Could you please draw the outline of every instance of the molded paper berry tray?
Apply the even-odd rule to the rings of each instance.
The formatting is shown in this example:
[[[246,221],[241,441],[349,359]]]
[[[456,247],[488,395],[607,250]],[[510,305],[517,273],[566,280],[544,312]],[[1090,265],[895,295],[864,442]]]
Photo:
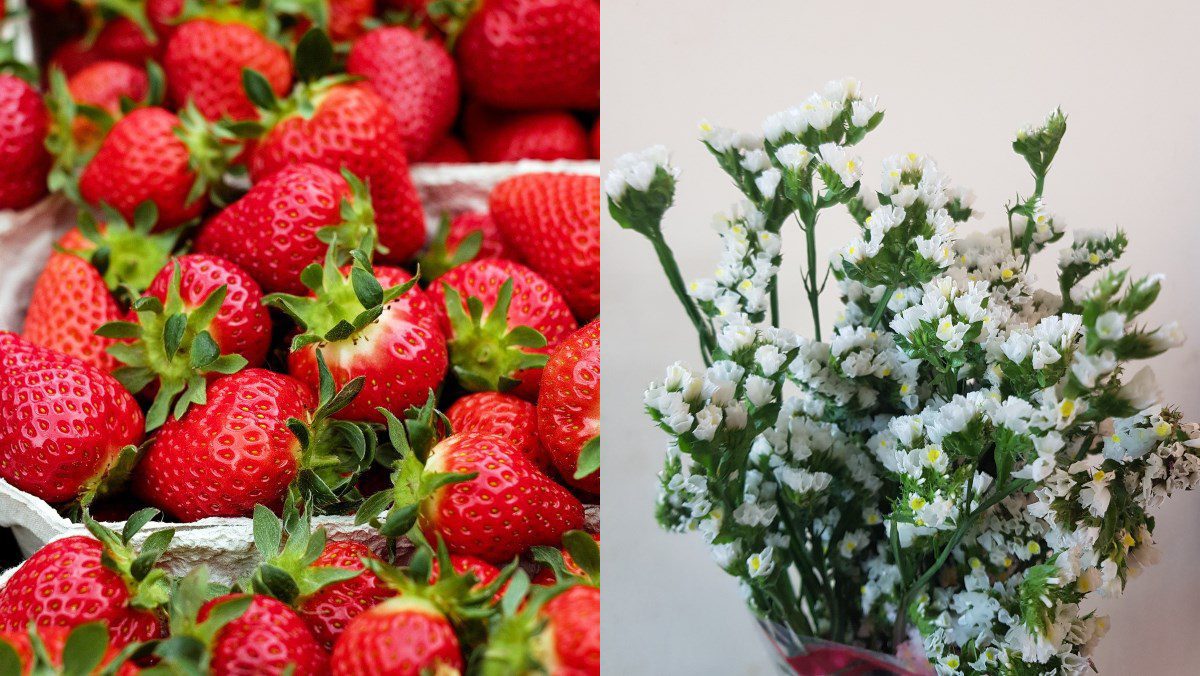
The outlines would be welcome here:
[[[51,197],[23,212],[0,212],[0,330],[20,331],[33,284],[51,251],[52,243],[75,223],[75,209],[61,197]],[[420,192],[432,232],[443,214],[486,210],[490,189],[503,179],[516,174],[550,171],[599,175],[599,162],[523,162],[500,164],[431,165],[413,167],[412,176]],[[215,580],[228,583],[248,573],[256,561],[249,518],[208,518],[192,523],[151,523],[134,539],[137,543],[153,531],[169,527],[177,530],[171,548],[161,559],[168,570],[181,575],[202,563],[207,563]],[[19,545],[26,557],[53,539],[85,533],[84,527],[63,517],[45,501],[19,490],[0,479],[0,527],[12,528]],[[353,525],[352,516],[334,516],[314,518],[315,525],[325,525],[332,539],[360,541],[379,552],[384,539],[370,527]],[[588,531],[599,531],[599,507],[593,504],[586,509]],[[408,546],[404,541],[397,546],[402,555]]]

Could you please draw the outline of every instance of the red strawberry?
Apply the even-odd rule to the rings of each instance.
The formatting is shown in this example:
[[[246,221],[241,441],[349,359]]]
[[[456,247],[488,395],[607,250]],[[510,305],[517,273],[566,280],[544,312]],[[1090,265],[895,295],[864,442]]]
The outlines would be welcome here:
[[[472,479],[440,487],[421,501],[420,525],[431,539],[442,538],[451,553],[467,554],[495,563],[507,562],[532,546],[557,544],[566,531],[579,528],[583,522],[583,508],[579,501],[545,475],[508,441],[495,436],[468,432],[453,435],[439,442],[431,451],[424,467],[424,473],[477,474]]]
[[[162,108],[149,107],[136,110],[117,121],[94,155],[83,170],[79,180],[79,193],[91,205],[109,204],[127,219],[132,219],[134,208],[146,201],[153,201],[158,211],[160,228],[170,228],[196,218],[202,211],[209,186],[218,183],[228,161],[237,150],[237,145],[226,144],[215,130],[207,125],[194,109],[185,110],[180,118]]]
[[[123,61],[132,65],[143,65],[147,60],[156,59],[160,56],[162,44],[157,40],[148,37],[143,29],[130,19],[121,16],[105,23],[96,37],[93,46],[94,51],[103,59]]]
[[[496,392],[478,392],[461,398],[453,404],[446,413],[455,432],[474,432],[499,436],[507,440],[531,461],[544,470],[549,464],[549,459],[538,438],[538,410],[533,404],[513,395]]]
[[[165,262],[177,238],[177,233],[149,234],[155,223],[154,208],[148,204],[135,215],[135,225],[128,225],[117,213],[106,213],[109,223],[97,227],[89,212],[81,212],[79,228],[69,231],[58,242],[58,249],[51,254],[35,285],[22,335],[32,343],[77,357],[102,371],[109,372],[118,366],[117,361],[104,350],[115,342],[94,333],[103,324],[121,319],[123,313],[113,292],[128,288],[139,294],[149,285],[152,277]]]
[[[303,472],[299,488],[306,492],[306,482],[323,482],[324,492],[335,492],[352,483],[363,459],[346,457],[339,429],[328,420],[354,393],[361,380],[332,397],[323,396],[319,406],[307,386],[293,378],[261,369],[246,369],[208,384],[205,403],[193,404],[182,418],[168,420],[158,431],[133,475],[133,490],[140,497],[184,521],[192,521],[209,516],[245,516],[258,504],[278,509],[293,480]],[[308,430],[303,444],[288,427],[290,417],[304,422]],[[332,392],[332,384],[323,379],[321,393]]]
[[[39,347],[5,331],[0,334],[0,476],[16,487],[52,503],[60,503],[104,491],[109,480],[118,480],[134,452],[131,446],[142,441],[143,416],[132,396],[112,377],[74,357]]]
[[[22,631],[33,621],[42,632],[51,627],[70,628],[98,620],[106,622],[113,644],[122,647],[134,641],[144,641],[160,637],[164,630],[160,609],[167,600],[169,584],[164,571],[153,566],[131,566],[137,553],[130,548],[129,541],[136,527],[119,537],[90,519],[84,519],[93,536],[73,536],[50,542],[22,564],[0,590],[0,630],[8,632]],[[163,551],[174,533],[168,529],[151,534],[147,539],[146,553]],[[152,511],[139,513],[139,521],[144,524],[157,513]],[[149,562],[154,563],[155,553]]]
[[[427,164],[458,164],[471,162],[471,158],[466,148],[459,140],[452,136],[446,136],[436,143],[421,161]]]
[[[349,74],[364,77],[372,88],[386,101],[400,126],[408,159],[414,162],[421,161],[449,130],[457,116],[460,94],[455,64],[441,44],[400,26],[378,28],[368,33],[354,43],[349,55],[346,68]]]
[[[572,576],[588,579],[591,575],[578,564],[568,549],[564,547],[561,551],[562,563],[562,571]],[[531,580],[535,585],[553,586],[558,580],[554,566],[544,565],[532,576]],[[591,549],[597,562],[598,562],[600,538],[598,534],[588,534],[577,532],[580,536],[585,538],[590,537],[595,543],[596,547]],[[570,534],[564,538],[564,545],[579,545],[584,543],[577,540],[572,540]]]
[[[374,229],[374,214],[364,186],[354,181],[354,188],[338,173],[313,164],[295,164],[287,167],[253,185],[247,193],[204,225],[195,243],[196,251],[218,255],[242,266],[269,292],[302,293],[305,289],[299,275],[306,266],[321,260],[328,245],[320,239],[322,229],[328,235],[337,234],[339,242],[355,245]]]
[[[538,651],[549,674],[567,676],[598,676],[600,672],[600,591],[597,587],[582,584],[574,586],[559,594],[544,605],[540,612],[547,622],[540,635]]]
[[[244,270],[221,258],[202,254],[188,254],[174,259],[182,271],[179,292],[185,312],[196,310],[213,292],[222,287],[227,288],[224,301],[207,329],[223,354],[240,354],[252,368],[261,365],[265,359],[270,340],[271,325],[269,315],[262,303],[262,292],[259,286]],[[175,266],[169,265],[161,270],[145,292],[165,303],[168,298],[168,290]]]
[[[457,215],[451,222],[446,244],[451,247],[456,247],[468,236],[474,232],[480,232],[482,236],[482,241],[477,257],[482,258],[507,258],[511,260],[515,260],[514,252],[509,249],[493,219],[487,213],[477,212],[468,212]]]
[[[598,5],[591,0],[490,0],[468,20],[455,48],[466,93],[494,107],[514,109],[558,108],[597,108],[599,104],[600,46],[600,13]]]
[[[462,651],[453,626],[441,611],[431,602],[418,597],[400,596],[382,603],[359,615],[347,628],[335,645],[331,659],[332,675],[337,676],[375,676],[385,674],[459,673],[464,669]]]
[[[89,45],[83,37],[75,39],[68,40],[57,47],[49,59],[49,66],[60,69],[68,76],[71,76],[91,64],[104,60],[106,58],[96,50],[93,45]]]
[[[123,96],[133,101],[139,101],[145,98],[149,91],[149,78],[144,69],[119,61],[101,61],[87,66],[69,77],[67,85],[70,93],[75,102],[99,108],[114,116],[120,114],[120,104]]]
[[[328,67],[317,48],[323,39],[319,32],[309,31],[316,38],[301,40],[296,60],[303,65],[302,80],[286,104],[276,100],[260,76],[248,73],[245,78],[249,93],[263,116],[260,132],[249,160],[251,178],[258,181],[290,164],[313,163],[335,171],[347,170],[369,185],[377,219],[378,241],[387,251],[382,260],[393,262],[405,262],[424,246],[426,235],[424,216],[418,194],[410,176],[403,146],[403,133],[385,102],[365,85],[349,84],[338,78],[314,79]]]
[[[592,157],[595,159],[599,159],[600,155],[600,122],[598,118],[592,128],[590,134],[590,142],[592,153]]]
[[[567,174],[523,174],[503,181],[494,188],[489,199],[489,209],[507,243],[517,250],[522,260],[562,292],[577,317],[584,321],[596,316],[600,309],[600,242],[599,238],[600,202],[599,177]]]
[[[207,119],[216,120],[226,116],[238,120],[254,119],[258,115],[242,86],[242,70],[248,68],[262,75],[277,95],[285,93],[291,83],[291,62],[287,51],[264,35],[252,24],[259,15],[248,11],[237,14],[230,20],[200,17],[188,20],[175,28],[166,49],[163,61],[170,99],[180,108],[191,100]]]
[[[548,160],[566,159],[571,160],[585,160],[591,156],[587,132],[574,116],[564,111],[516,112],[486,111],[477,109],[465,119],[466,138],[473,159],[482,162],[513,162],[523,159]]]
[[[272,674],[293,673],[297,676],[317,676],[327,672],[328,657],[302,618],[291,608],[278,600],[262,595],[253,595],[250,604],[243,614],[223,625],[217,632],[210,647],[210,670],[216,676],[242,674]],[[215,598],[201,607],[198,618],[202,623],[221,604],[246,597],[234,594]]]
[[[430,292],[448,336],[451,360],[458,381],[470,390],[504,390],[519,386],[517,394],[528,399],[534,398],[544,362],[541,358],[577,327],[562,296],[542,277],[524,266],[502,259],[473,260],[452,269],[431,286]],[[470,297],[478,298],[487,316],[476,322],[465,312]],[[540,339],[520,327],[527,327],[542,335]]]
[[[116,646],[111,643],[103,621],[79,626],[73,629],[56,626],[41,628],[36,631],[37,638],[45,652],[44,656],[35,654],[28,631],[16,632],[0,632],[0,643],[7,644],[16,654],[21,670],[12,676],[30,676],[35,673],[62,673],[64,656],[69,640],[73,650],[79,650],[81,645],[90,650],[104,646],[103,652],[88,652],[89,657],[94,658],[94,663],[84,671],[75,672],[88,674],[97,673],[114,674],[118,676],[133,676],[140,671],[133,663],[124,661],[124,657]]]
[[[353,619],[366,610],[391,597],[395,592],[384,584],[372,571],[365,569],[363,558],[378,559],[372,551],[360,543],[345,541],[335,541],[327,544],[319,557],[313,562],[312,566],[338,568],[363,572],[356,576],[330,584],[298,602],[298,612],[308,623],[318,641],[327,650],[332,650],[334,643]]]
[[[539,436],[559,474],[571,485],[597,495],[600,491],[599,453],[600,415],[600,322],[598,318],[577,331],[561,343],[552,353],[544,369],[537,407]]]
[[[47,193],[46,178],[53,159],[44,147],[49,123],[46,107],[40,94],[26,81],[14,75],[0,73],[0,209],[23,209],[35,203]]]
[[[318,374],[317,354],[322,354],[336,383],[344,383],[356,377],[365,377],[366,384],[359,396],[339,413],[341,419],[384,422],[377,407],[400,411],[425,401],[431,391],[439,388],[447,368],[446,340],[436,320],[435,307],[409,274],[400,268],[371,268],[366,252],[356,249],[354,266],[347,272],[339,270],[335,245],[331,245],[322,274],[307,276],[306,282],[312,284],[312,294],[305,297],[273,294],[266,300],[291,315],[305,331],[295,338],[287,361],[290,374],[315,386]]]
[[[495,566],[479,558],[467,555],[451,554],[449,560],[454,571],[461,575],[472,574],[479,582],[472,588],[479,590],[486,588],[502,576],[502,571]],[[440,577],[440,565],[437,559],[432,562],[429,580],[430,585],[437,583]],[[499,603],[508,587],[507,579],[496,591],[493,597],[493,601]]]

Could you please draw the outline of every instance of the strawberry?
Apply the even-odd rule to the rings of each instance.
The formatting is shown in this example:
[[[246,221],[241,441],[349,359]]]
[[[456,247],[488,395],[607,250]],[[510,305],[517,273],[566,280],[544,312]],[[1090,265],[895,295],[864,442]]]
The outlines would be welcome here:
[[[411,162],[421,161],[430,151],[436,142],[447,134],[457,115],[460,95],[457,73],[453,60],[442,45],[404,27],[394,26],[375,29],[356,41],[350,52],[346,67],[348,74],[364,77],[373,90],[386,101],[400,126],[406,154]]]
[[[462,397],[449,408],[447,415],[455,432],[475,432],[503,437],[542,470],[549,466],[549,459],[538,438],[538,410],[534,405],[518,397],[509,394],[496,392],[478,392]]]
[[[122,113],[122,101],[138,102],[147,99],[151,93],[150,77],[144,69],[120,61],[104,60],[87,66],[70,76],[66,83],[67,92],[75,104],[89,106],[104,112],[111,118],[118,118]],[[94,148],[107,130],[83,115],[71,114],[70,130],[73,142],[84,148]]]
[[[476,258],[512,258],[495,224],[487,213],[465,212],[450,219],[443,217],[438,229],[426,250],[419,259],[421,273],[426,279],[435,280],[447,271]]]
[[[591,156],[587,132],[573,115],[564,111],[511,112],[487,111],[474,107],[464,122],[466,137],[472,158],[481,162],[513,162],[524,159],[545,160],[585,160]]]
[[[339,638],[333,650],[331,664],[333,676],[372,676],[384,674],[461,673],[464,667],[460,644],[451,623],[431,602],[420,598],[401,596],[384,602],[357,616]]]
[[[365,560],[378,560],[377,556],[362,543],[347,541],[327,541],[325,527],[312,529],[309,511],[298,512],[292,505],[285,506],[282,522],[261,504],[254,509],[255,545],[263,561],[250,580],[256,593],[267,594],[292,606],[305,621],[324,650],[330,650],[347,625],[359,614],[395,594],[394,590],[382,582],[374,572],[366,569]]]
[[[153,201],[158,211],[160,228],[170,228],[187,222],[201,214],[210,185],[218,184],[229,161],[237,151],[237,145],[227,143],[222,132],[208,125],[194,108],[185,109],[179,117],[162,108],[148,107],[133,111],[116,122],[80,175],[78,189],[82,198],[91,205],[109,204],[127,219],[132,219],[134,208],[146,201]]]
[[[502,615],[493,620],[488,643],[482,651],[478,672],[483,676],[504,676],[510,674],[544,673],[553,676],[597,676],[600,672],[600,589],[587,584],[575,584],[564,589],[560,587],[538,590],[531,594],[522,609],[515,613]]]
[[[148,286],[152,277],[166,261],[177,238],[178,232],[150,233],[156,221],[156,211],[150,202],[135,212],[135,223],[131,226],[118,214],[110,210],[104,212],[108,224],[98,226],[89,212],[81,211],[79,217],[80,226],[63,235],[36,281],[21,336],[35,344],[74,356],[104,372],[111,372],[119,363],[104,350],[115,341],[94,334],[102,324],[122,319],[121,300],[113,294],[126,289],[139,294]]]
[[[535,549],[535,558],[544,564],[530,580],[535,584],[546,586],[554,586],[557,582],[579,579],[595,584],[599,584],[599,552],[600,536],[596,534],[589,534],[582,531],[573,531],[563,535],[563,549],[541,548]],[[576,562],[576,555],[582,564]]]
[[[58,626],[45,627],[34,631],[0,632],[0,673],[27,676],[34,674],[53,674],[64,673],[64,655],[72,655],[72,673],[85,674],[114,674],[118,676],[133,676],[140,670],[132,663],[126,661],[128,654],[111,643],[105,623],[101,621],[78,625],[70,629]],[[4,649],[6,645],[13,652],[8,659],[16,661],[5,662]]]
[[[140,65],[149,60],[158,59],[161,53],[161,45],[158,40],[151,37],[134,21],[124,17],[120,17],[105,22],[95,38],[92,48],[102,59],[123,61],[132,65]]]
[[[215,375],[234,373],[247,365],[258,366],[264,361],[270,338],[271,326],[269,316],[262,304],[261,290],[249,275],[228,261],[207,255],[195,254],[177,258],[161,270],[147,289],[147,293],[132,304],[137,320],[110,322],[96,331],[99,336],[129,341],[110,346],[107,352],[125,365],[113,372],[127,389],[135,394],[153,384],[156,393],[146,416],[147,430],[158,428],[170,416],[180,419],[190,403],[204,403],[208,380]]]
[[[374,214],[364,185],[351,176],[346,177],[317,165],[304,163],[289,166],[254,184],[244,196],[223,210],[203,226],[195,242],[195,250],[223,257],[243,267],[269,292],[302,293],[305,288],[299,276],[305,267],[322,259],[330,239],[336,234],[339,242],[357,243],[374,230]]]
[[[387,103],[363,84],[349,84],[342,78],[318,78],[328,69],[328,41],[320,31],[311,30],[297,48],[297,63],[301,81],[287,101],[278,101],[263,78],[250,71],[243,76],[252,101],[260,108],[262,122],[242,130],[257,137],[248,163],[251,179],[258,181],[290,164],[313,163],[335,171],[346,169],[369,185],[377,220],[378,240],[386,251],[384,262],[404,262],[418,252],[425,243],[426,230],[419,196],[410,176],[403,146],[403,134]]]
[[[393,476],[394,493],[371,496],[359,510],[360,519],[373,517],[391,502],[391,508],[380,530],[388,536],[407,533],[415,520],[429,539],[443,541],[450,553],[470,555],[495,564],[509,561],[532,546],[558,544],[565,532],[579,528],[583,522],[583,506],[574,496],[548,478],[505,438],[471,432],[457,433],[436,442],[436,435],[414,434],[414,430],[427,430],[428,414],[402,423],[388,412],[388,437],[398,455]],[[432,399],[426,409],[432,409]]]
[[[207,119],[216,120],[226,116],[236,120],[254,119],[258,114],[241,85],[242,69],[251,69],[262,76],[276,95],[284,95],[291,83],[291,62],[287,51],[262,33],[267,18],[261,13],[241,11],[228,6],[208,14],[202,13],[176,26],[167,45],[162,65],[166,74],[169,98],[179,107],[192,102]]]
[[[459,164],[472,162],[468,151],[461,141],[452,136],[445,136],[435,144],[421,161],[427,164]]]
[[[592,158],[596,159],[600,159],[600,122],[598,118],[593,125],[589,137],[592,154]]]
[[[98,620],[106,622],[111,642],[119,648],[134,642],[158,638],[164,631],[160,610],[168,599],[169,582],[164,571],[152,565],[170,543],[174,532],[169,529],[154,532],[145,539],[140,555],[129,546],[133,535],[158,514],[157,510],[147,509],[133,515],[119,536],[85,516],[84,521],[91,535],[66,537],[47,544],[17,569],[0,590],[0,631],[10,632],[21,631],[34,622],[41,632],[54,626],[67,629]]]
[[[334,676],[363,676],[381,674],[460,673],[464,666],[460,637],[470,641],[481,636],[483,619],[492,613],[491,604],[498,588],[505,584],[515,569],[515,563],[501,572],[490,583],[481,585],[473,572],[457,572],[444,546],[440,544],[434,561],[425,545],[414,554],[407,569],[396,569],[374,560],[366,562],[372,571],[400,595],[357,615],[335,643],[331,664]],[[433,564],[450,573],[438,576],[437,582],[428,582]]]
[[[438,309],[440,321],[449,338],[448,343],[453,370],[460,384],[472,391],[488,390],[501,391],[517,388],[516,393],[529,400],[535,397],[547,353],[577,327],[562,296],[542,277],[524,266],[502,259],[475,260],[452,269],[431,286],[429,292]],[[469,307],[469,298],[477,298],[478,312]]]
[[[133,476],[133,488],[136,495],[186,522],[210,516],[245,516],[258,504],[279,508],[293,480],[302,493],[320,502],[336,502],[338,492],[352,486],[357,472],[370,461],[370,448],[364,447],[362,430],[330,419],[357,393],[363,382],[356,379],[336,394],[326,369],[322,368],[319,402],[304,384],[286,375],[252,368],[209,382],[204,402],[194,403],[181,418],[167,420],[153,438]]]
[[[0,333],[0,476],[16,487],[54,504],[80,499],[86,502],[118,484],[136,455],[135,445],[142,440],[143,415],[132,396],[111,376],[73,357],[34,345],[9,332]]]
[[[538,272],[563,293],[576,316],[582,321],[596,317],[600,309],[600,242],[599,238],[600,202],[599,177],[567,174],[525,174],[510,178],[496,185],[489,198],[489,209],[506,241],[517,251],[524,262]]]
[[[584,326],[562,342],[552,353],[543,371],[542,382],[537,405],[537,423],[539,436],[559,474],[571,485],[596,495],[600,494],[600,382],[601,374],[600,351],[600,322],[598,318]]]
[[[303,619],[291,608],[278,600],[262,595],[231,594],[211,599],[200,608],[197,619],[202,623],[224,604],[248,598],[250,602],[244,613],[221,626],[214,634],[210,648],[210,671],[214,676],[241,674],[277,674],[292,673],[298,676],[319,676],[327,671],[328,655],[321,647]]]
[[[29,82],[14,74],[2,73],[0,77],[0,175],[0,209],[23,209],[32,205],[47,194],[46,178],[53,160],[44,147],[49,125],[47,110],[40,94]]]
[[[593,109],[599,107],[599,56],[600,14],[598,5],[591,0],[491,0],[467,21],[457,44],[456,51],[465,90],[477,100],[495,107],[512,109],[571,108]]]
[[[93,43],[89,43],[84,37],[68,40],[59,45],[51,55],[48,62],[51,69],[58,69],[62,71],[68,76],[75,74],[90,64],[105,60],[105,57],[96,50]]]
[[[347,272],[339,269],[336,242],[330,246],[324,267],[313,265],[302,276],[313,292],[305,297],[273,293],[265,300],[293,317],[304,331],[294,338],[288,360],[288,372],[303,381],[316,385],[318,353],[323,356],[336,383],[343,383],[360,376],[367,382],[360,395],[340,412],[339,418],[383,423],[378,407],[400,410],[424,402],[429,392],[441,386],[448,364],[444,335],[439,327],[431,300],[415,284],[416,279],[400,268],[372,267],[367,253],[362,249],[353,251],[354,263]]]

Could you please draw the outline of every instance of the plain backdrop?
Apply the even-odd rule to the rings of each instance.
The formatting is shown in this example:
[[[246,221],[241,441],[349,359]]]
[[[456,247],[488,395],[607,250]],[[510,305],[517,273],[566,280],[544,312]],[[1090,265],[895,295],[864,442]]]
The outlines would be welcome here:
[[[1180,320],[1192,341],[1154,362],[1161,386],[1192,420],[1200,416],[1200,212],[1196,200],[1200,181],[1200,4],[1187,2],[813,3],[778,0],[605,0],[602,17],[604,166],[620,153],[661,142],[671,148],[684,177],[666,228],[687,279],[710,274],[719,250],[710,215],[729,206],[736,194],[695,138],[698,119],[756,131],[765,115],[797,103],[828,80],[853,74],[887,111],[883,125],[861,145],[870,185],[879,185],[879,161],[889,154],[913,151],[931,154],[955,182],[976,190],[987,228],[1000,224],[1005,200],[1032,189],[1028,169],[1009,147],[1016,129],[1061,104],[1070,117],[1068,133],[1047,182],[1046,203],[1072,227],[1127,229],[1132,241],[1125,262],[1137,273],[1164,272],[1168,280],[1150,321]],[[699,363],[692,329],[671,294],[647,242],[605,218],[603,233],[603,298],[604,547],[603,662],[605,674],[766,674],[771,670],[763,646],[731,580],[714,566],[698,537],[663,533],[652,520],[653,502],[665,439],[642,415],[641,392],[674,359]],[[1200,494],[1180,494],[1160,512],[1157,534],[1164,560],[1130,583],[1124,598],[1108,605],[1113,625],[1095,661],[1102,674],[1196,674],[1200,664]],[[784,325],[807,332],[811,325],[794,268],[784,274]],[[842,245],[853,233],[850,220],[823,219],[819,241],[823,253]],[[1052,251],[1035,266],[1042,286],[1055,286]],[[785,229],[785,261],[804,249],[794,230]],[[825,297],[826,332],[838,301]]]

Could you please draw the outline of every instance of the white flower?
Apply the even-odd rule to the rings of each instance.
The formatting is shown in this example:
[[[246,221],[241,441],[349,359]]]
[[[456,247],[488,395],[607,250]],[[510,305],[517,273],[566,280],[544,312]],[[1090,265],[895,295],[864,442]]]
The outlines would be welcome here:
[[[1114,341],[1120,338],[1124,333],[1126,319],[1123,313],[1115,311],[1110,311],[1101,315],[1096,319],[1095,326],[1096,334],[1101,340]]]
[[[608,175],[605,182],[606,193],[615,202],[620,202],[626,190],[631,189],[640,192],[648,190],[659,169],[663,170],[673,179],[678,179],[679,170],[671,165],[668,149],[661,145],[656,145],[637,152],[621,155],[614,163],[614,168]]]
[[[760,346],[755,352],[754,358],[765,376],[769,377],[775,374],[783,364],[786,359],[786,355],[781,352],[777,346],[768,344]]]
[[[794,143],[785,145],[777,149],[775,153],[775,158],[782,166],[791,171],[795,172],[799,171],[810,163],[813,157],[806,147],[801,144]]]
[[[863,172],[861,159],[849,155],[844,147],[831,143],[825,143],[818,148],[822,162],[829,166],[838,176],[844,186],[852,186],[860,180]]]
[[[1177,322],[1170,322],[1151,334],[1150,339],[1153,349],[1163,351],[1181,346],[1185,342],[1186,338],[1185,334],[1179,326]]]
[[[711,441],[714,437],[717,430],[723,418],[723,414],[722,410],[718,405],[710,404],[695,414],[696,424],[693,434],[697,439],[705,441]]]
[[[775,168],[771,168],[762,172],[755,180],[755,185],[763,196],[768,199],[773,197],[780,182],[782,177],[781,172]]]
[[[761,551],[750,555],[747,559],[746,563],[749,576],[752,578],[764,577],[769,575],[773,572],[775,565],[775,549],[769,545]]]
[[[745,383],[747,399],[757,407],[762,407],[771,401],[774,397],[774,382],[766,378],[752,374],[747,377]]]
[[[866,532],[861,530],[857,530],[850,533],[846,534],[838,545],[838,550],[841,555],[846,558],[851,558],[856,552],[860,551],[869,544],[869,539]]]

